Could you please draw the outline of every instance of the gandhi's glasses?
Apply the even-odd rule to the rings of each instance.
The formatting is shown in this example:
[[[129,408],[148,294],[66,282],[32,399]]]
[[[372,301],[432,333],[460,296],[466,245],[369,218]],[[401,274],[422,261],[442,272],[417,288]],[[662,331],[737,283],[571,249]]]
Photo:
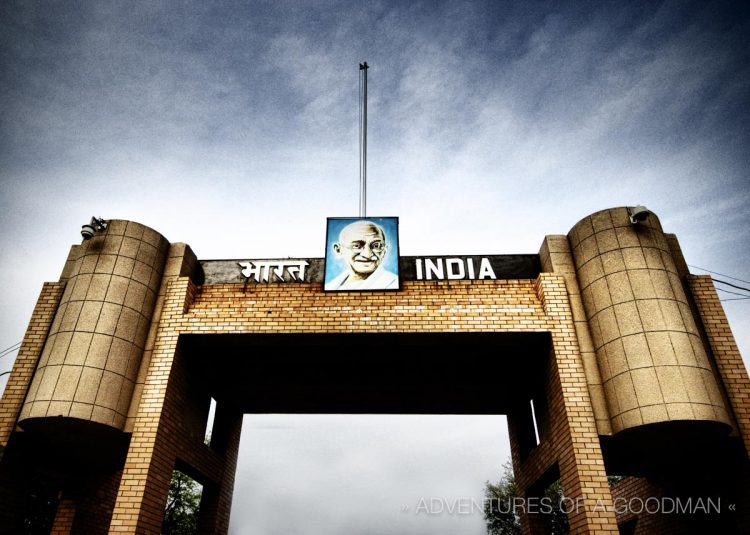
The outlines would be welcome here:
[[[385,243],[381,241],[375,241],[368,244],[367,242],[363,241],[354,241],[349,244],[343,246],[355,252],[361,252],[368,246],[371,251],[376,253],[380,253],[384,251],[386,247]]]

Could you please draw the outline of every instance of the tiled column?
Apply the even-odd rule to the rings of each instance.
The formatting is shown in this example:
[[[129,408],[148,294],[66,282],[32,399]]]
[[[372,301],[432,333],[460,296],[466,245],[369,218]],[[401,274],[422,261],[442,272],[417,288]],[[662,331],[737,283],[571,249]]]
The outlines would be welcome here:
[[[673,258],[669,242],[655,214],[638,224],[630,223],[628,209],[623,207],[598,212],[578,222],[568,234],[586,314],[590,326],[614,433],[648,424],[681,420],[720,422],[730,427],[731,422],[715,376],[705,351]]]
[[[67,269],[69,277],[19,418],[19,424],[27,429],[44,427],[49,418],[54,418],[57,426],[65,418],[98,423],[123,430],[140,362],[169,245],[165,238],[153,230],[134,222],[111,220],[105,229],[75,249],[76,259]]]

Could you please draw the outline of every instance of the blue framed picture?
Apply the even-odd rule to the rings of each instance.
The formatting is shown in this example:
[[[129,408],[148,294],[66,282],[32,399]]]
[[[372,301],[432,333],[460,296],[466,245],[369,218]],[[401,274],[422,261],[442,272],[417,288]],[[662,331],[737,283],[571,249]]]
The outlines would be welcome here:
[[[369,217],[365,218],[327,218],[324,291],[353,291],[400,290],[398,224],[398,217]]]

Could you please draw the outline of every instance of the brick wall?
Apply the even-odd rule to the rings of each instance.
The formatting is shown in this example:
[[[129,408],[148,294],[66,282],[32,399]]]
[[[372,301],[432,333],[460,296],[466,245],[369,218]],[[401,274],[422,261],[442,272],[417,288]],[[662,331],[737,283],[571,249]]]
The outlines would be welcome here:
[[[531,492],[551,470],[562,478],[565,496],[581,504],[570,517],[571,532],[616,532],[611,496],[607,485],[592,405],[564,276],[545,272],[536,280],[405,282],[403,291],[360,294],[322,293],[318,284],[271,285],[227,284],[196,286],[185,276],[185,246],[173,255],[178,267],[172,266],[159,294],[159,323],[153,326],[147,358],[131,417],[133,436],[111,519],[110,532],[159,533],[170,475],[177,462],[192,466],[205,488],[203,527],[208,532],[224,533],[228,526],[241,417],[232,407],[221,407],[226,413],[227,452],[219,453],[205,447],[196,433],[184,424],[185,407],[202,403],[203,399],[192,399],[186,387],[192,380],[180,357],[179,334],[294,332],[316,333],[389,332],[550,332],[552,349],[544,387],[549,411],[549,431],[540,445],[522,460],[511,420],[515,468],[520,489]],[[709,277],[690,277],[690,287],[745,441],[750,423],[750,384]],[[64,285],[46,284],[26,335],[3,405],[2,422],[5,440],[14,426],[13,406],[19,409]],[[58,524],[63,526],[67,509],[63,501]],[[104,508],[97,514],[105,524],[110,508]],[[534,526],[533,519],[523,519],[527,532]],[[111,485],[113,502],[117,481]],[[73,531],[90,530],[82,524]]]
[[[546,479],[552,471],[560,476],[565,496],[577,505],[569,515],[571,533],[617,533],[596,426],[578,341],[568,300],[565,280],[562,276],[542,273],[536,284],[540,299],[549,318],[553,344],[544,389],[548,407],[550,427],[548,433],[540,437],[540,443],[524,459],[518,439],[519,418],[509,414],[513,458],[519,494],[526,497],[539,496],[550,482]],[[522,515],[522,526],[525,533],[538,533],[541,525],[530,515]]]
[[[316,333],[549,332],[551,344],[547,367],[532,396],[543,404],[540,445],[534,446],[528,399],[508,414],[513,460],[520,492],[532,496],[553,477],[561,479],[566,497],[578,505],[569,516],[571,533],[617,533],[612,498],[606,479],[599,438],[612,432],[608,422],[613,404],[606,406],[602,366],[610,361],[595,357],[596,336],[602,333],[597,319],[590,327],[578,286],[595,283],[593,274],[574,275],[573,258],[564,236],[549,237],[540,255],[543,266],[554,273],[542,273],[537,280],[405,281],[400,292],[324,293],[320,284],[220,284],[197,286],[199,264],[186,244],[172,244],[166,254],[163,277],[148,278],[154,298],[152,323],[140,330],[143,353],[138,372],[128,376],[133,385],[132,400],[118,401],[119,427],[132,434],[124,467],[87,484],[92,488],[70,496],[64,493],[55,518],[55,533],[159,533],[172,470],[178,466],[204,485],[201,533],[225,533],[228,527],[242,416],[236,407],[219,402],[213,440],[223,446],[214,450],[204,445],[201,425],[206,416],[209,393],[194,386],[202,383],[181,356],[181,334],[262,333]],[[687,281],[706,341],[745,447],[750,452],[750,382],[711,280],[705,276],[687,276]],[[53,323],[67,281],[73,276],[83,245],[74,247],[60,283],[45,283],[0,405],[0,446],[7,446]],[[677,243],[668,236],[651,248],[647,239],[661,236],[649,225],[633,230],[619,208],[607,216],[613,228],[601,228],[589,243],[593,255],[594,242],[604,267],[611,243],[647,249],[642,270],[655,270],[665,292],[675,297],[684,260],[673,269],[665,256]],[[656,495],[659,491],[642,480],[628,480],[617,489],[618,495]],[[532,515],[522,516],[526,534],[537,526]],[[581,254],[587,237],[576,231]],[[593,233],[603,213],[591,216]],[[620,271],[605,274],[615,280]],[[664,531],[658,526],[642,532]],[[633,241],[633,232],[645,233]],[[648,265],[651,252],[656,265]]]
[[[583,305],[573,259],[567,236],[557,235],[546,236],[539,253],[543,272],[552,272],[562,275],[565,279],[572,316],[587,382],[588,389],[591,399],[599,435],[611,435],[612,431],[603,384],[589,325]]]
[[[110,533],[159,533],[171,475],[177,462],[189,464],[191,474],[204,485],[208,506],[201,514],[203,526],[210,524],[205,533],[225,533],[228,525],[241,419],[241,413],[233,414],[233,425],[227,427],[229,446],[220,454],[203,445],[203,435],[186,423],[194,419],[184,419],[186,409],[199,412],[200,399],[192,397],[188,387],[191,381],[196,382],[200,379],[190,376],[180,356],[178,346],[178,332],[174,327],[175,321],[182,316],[195,288],[186,277],[168,282],[167,296],[162,309],[162,322],[154,346],[148,373],[145,380],[134,425],[129,452],[127,457],[111,523]],[[212,496],[213,489],[220,489],[216,496]]]
[[[88,482],[76,493],[77,497],[76,509],[77,513],[71,531],[72,535],[105,535],[109,530],[109,526],[120,482],[122,471],[118,470],[112,473],[99,476]]]
[[[45,283],[39,297],[17,356],[0,404],[0,447],[6,447],[11,434],[14,429],[30,383],[38,362],[65,286],[65,283]]]
[[[593,531],[615,533],[617,529],[611,509],[595,510],[595,503],[610,503],[594,419],[563,277],[544,273],[538,280],[404,282],[403,291],[354,294],[320,292],[320,284],[268,285],[221,284],[197,287],[187,278],[173,279],[168,285],[150,364],[133,430],[133,436],[113,517],[111,532],[158,533],[170,475],[176,458],[201,451],[173,425],[174,412],[181,402],[180,385],[185,383],[184,368],[180,363],[179,335],[187,333],[230,333],[299,332],[311,333],[392,332],[551,332],[557,365],[563,378],[558,399],[569,420],[559,424],[554,452],[559,461],[568,496],[581,499],[583,506],[570,518],[575,532]],[[228,523],[237,440],[231,439],[229,451],[223,461],[218,491],[223,497],[223,509],[214,521],[217,528]],[[239,428],[237,423],[229,427],[238,440]]]
[[[180,332],[207,333],[233,332],[242,333],[287,332],[321,333],[348,332],[393,332],[548,331],[549,322],[534,291],[533,281],[525,280],[486,281],[433,281],[427,282],[405,281],[401,292],[335,293],[323,293],[319,284],[263,285],[220,284],[202,286],[198,291],[188,313],[172,320],[172,327]]]
[[[734,414],[746,451],[750,453],[750,380],[746,369],[717,293],[710,276],[706,275],[689,275],[687,280],[718,370],[722,380]]]
[[[50,535],[70,535],[73,523],[75,517],[76,507],[74,500],[70,499],[62,499],[58,504],[57,511],[52,529],[51,530]]]

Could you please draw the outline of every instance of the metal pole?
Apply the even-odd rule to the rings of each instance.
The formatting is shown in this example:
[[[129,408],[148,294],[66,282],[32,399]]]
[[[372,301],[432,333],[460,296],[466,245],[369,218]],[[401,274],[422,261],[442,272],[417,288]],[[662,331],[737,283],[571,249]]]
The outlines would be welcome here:
[[[359,65],[362,84],[361,102],[360,107],[361,111],[360,154],[360,217],[366,217],[367,173],[366,165],[367,159],[367,72],[369,68],[367,61]]]

